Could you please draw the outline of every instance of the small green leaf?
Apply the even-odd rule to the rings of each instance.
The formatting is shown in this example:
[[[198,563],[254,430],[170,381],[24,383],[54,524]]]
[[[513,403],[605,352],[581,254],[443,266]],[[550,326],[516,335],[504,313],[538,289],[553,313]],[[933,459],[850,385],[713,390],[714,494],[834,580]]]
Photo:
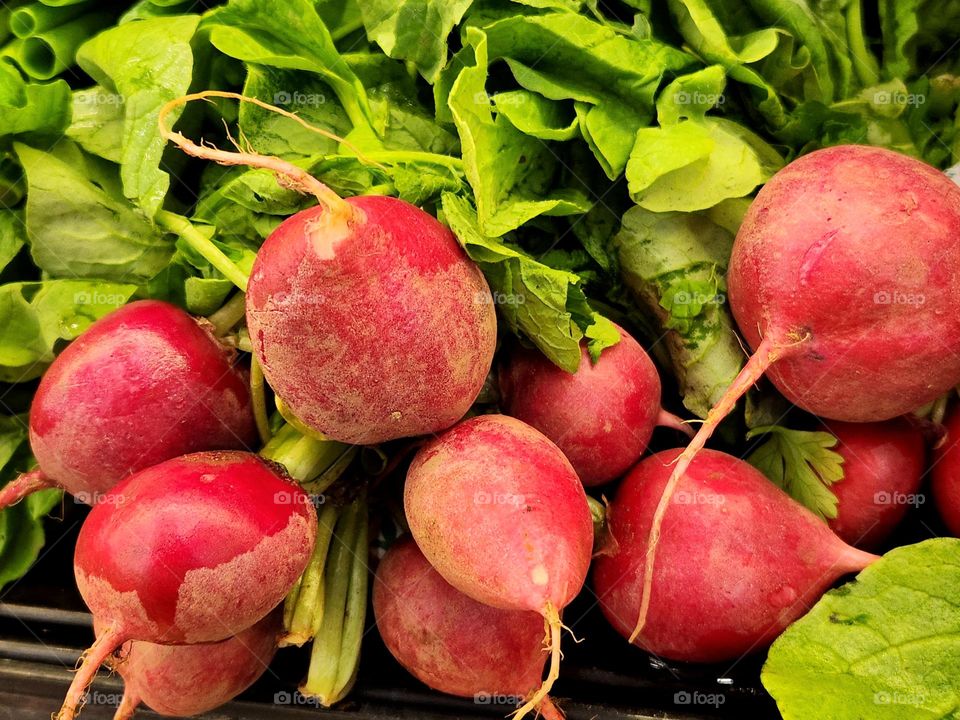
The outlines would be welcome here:
[[[837,438],[828,432],[794,430],[779,426],[762,426],[751,429],[747,434],[748,440],[761,435],[769,435],[768,440],[748,457],[748,461],[784,490],[792,497],[824,520],[836,518],[838,499],[829,487],[844,478],[843,457],[833,449],[837,444]]]

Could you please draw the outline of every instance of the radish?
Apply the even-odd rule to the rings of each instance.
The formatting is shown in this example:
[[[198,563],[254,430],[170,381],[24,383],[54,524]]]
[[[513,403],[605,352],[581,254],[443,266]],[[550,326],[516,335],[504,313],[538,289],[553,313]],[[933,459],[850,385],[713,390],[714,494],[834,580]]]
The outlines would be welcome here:
[[[387,648],[402,666],[432,689],[466,698],[514,696],[521,701],[539,688],[546,657],[543,646],[543,621],[537,612],[499,609],[476,602],[453,587],[432,567],[413,541],[409,539],[398,542],[390,548],[379,565],[374,584],[372,601],[378,629]],[[561,717],[546,697],[538,709],[546,716]]]
[[[662,521],[672,494],[690,462],[743,394],[765,373],[787,399],[809,412],[835,420],[863,422],[891,419],[930,402],[960,382],[960,317],[951,303],[960,291],[960,187],[926,163],[882,148],[848,145],[822,149],[791,162],[766,184],[748,210],[734,243],[727,279],[731,309],[754,354],[708,416],[690,444],[679,457],[650,529],[645,590],[633,637],[642,632]]]
[[[648,355],[632,336],[618,326],[620,342],[604,351],[594,364],[583,342],[582,357],[578,370],[572,374],[560,369],[539,352],[517,346],[498,374],[504,412],[533,426],[557,444],[570,461],[585,486],[599,485],[619,477],[638,461],[646,449],[655,426],[664,425],[688,432],[688,427],[678,418],[660,408],[661,386],[656,369]]]
[[[144,642],[127,643],[121,650],[119,659],[107,661],[124,679],[125,693],[113,720],[129,720],[141,702],[160,715],[175,717],[187,717],[201,714],[227,703],[252,685],[267,669],[276,651],[281,619],[281,614],[275,611],[253,626],[228,639],[216,643],[193,645],[161,645]]]
[[[918,502],[918,492],[925,468],[925,444],[921,428],[904,420],[896,419],[881,423],[852,423],[830,422],[827,429],[839,439],[836,450],[843,458],[844,479],[830,486],[838,500],[836,517],[828,521],[829,527],[846,542],[864,549],[873,549],[885,540],[905,515],[909,505]]]
[[[517,711],[517,719],[537,707],[547,695],[559,673],[561,620],[559,612],[574,598],[583,585],[589,565],[593,540],[593,524],[583,487],[567,458],[547,437],[521,421],[502,415],[484,415],[465,420],[419,450],[407,474],[404,501],[407,519],[415,541],[433,567],[447,582],[474,600],[503,610],[534,611],[544,617],[551,654],[550,672],[539,690]]]
[[[931,487],[936,506],[950,533],[960,538],[960,411],[955,409],[948,417],[945,425],[947,436],[941,447],[935,451]]]
[[[0,509],[41,488],[61,487],[82,502],[93,504],[125,476],[168,459],[198,450],[241,449],[257,441],[246,374],[235,366],[234,352],[222,346],[207,328],[179,308],[161,301],[131,302],[97,321],[58,356],[41,380],[30,411],[30,443],[40,469],[25,474],[0,490]]]
[[[57,720],[71,720],[78,712],[85,692],[100,665],[120,646],[130,640],[164,644],[190,644],[222,641],[255,624],[278,605],[305,569],[312,551],[317,529],[316,512],[308,497],[277,466],[255,455],[241,452],[208,452],[189,455],[143,470],[118,484],[111,493],[114,500],[97,504],[85,520],[77,541],[74,564],[78,589],[103,631],[87,653],[74,679]]]
[[[718,451],[705,450],[698,454],[681,481],[666,514],[647,620],[640,635],[630,641],[659,656],[686,662],[717,662],[735,659],[768,644],[804,612],[839,576],[862,569],[878,558],[845,544],[821,520],[793,500],[748,463]],[[597,558],[592,582],[605,616],[617,631],[630,638],[644,593],[644,571],[651,523],[679,450],[669,450],[647,457],[625,478],[608,510],[610,529],[619,549]]]
[[[452,233],[428,213],[397,198],[378,196],[343,199],[301,169],[280,159],[201,147],[165,127],[164,118],[170,110],[197,98],[228,97],[250,102],[300,121],[295,115],[253,99],[231,93],[209,91],[173,100],[160,113],[161,134],[192,155],[227,164],[256,166],[279,172],[285,184],[315,195],[320,204],[291,216],[267,238],[255,261],[247,290],[247,321],[254,352],[269,383],[292,416],[311,429],[336,440],[354,444],[369,444],[444,430],[462,418],[477,397],[490,370],[496,343],[496,313],[491,293],[481,270],[469,259]]]

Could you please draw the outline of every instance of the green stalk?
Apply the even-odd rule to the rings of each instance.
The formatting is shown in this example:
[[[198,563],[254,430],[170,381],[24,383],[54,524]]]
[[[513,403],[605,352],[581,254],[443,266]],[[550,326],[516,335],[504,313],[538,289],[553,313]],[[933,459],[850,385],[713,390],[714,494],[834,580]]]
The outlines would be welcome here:
[[[109,13],[93,12],[38,34],[12,42],[3,49],[2,54],[13,59],[27,75],[36,80],[48,80],[63,72],[74,64],[77,49],[86,40],[111,23],[112,17]]]
[[[250,385],[251,397],[255,421],[259,436],[264,444],[270,443],[271,435],[270,424],[266,404],[266,385],[262,367],[255,355],[251,357],[250,378]]]
[[[861,0],[853,0],[849,5],[847,12],[847,45],[852,55],[855,71],[861,82],[866,86],[874,85],[879,82],[880,71],[876,58],[870,50],[866,47],[863,26]]]
[[[206,318],[214,328],[215,334],[219,337],[225,336],[243,319],[245,312],[245,294],[241,292],[237,292],[225,304]]]
[[[344,457],[352,458],[357,448],[336,441],[320,440],[304,435],[289,425],[283,425],[261,451],[261,456],[285,466],[290,476],[304,485],[306,492],[321,493],[332,485],[349,463]]]
[[[79,15],[86,9],[79,5],[75,5],[62,8],[33,3],[14,9],[9,17],[9,28],[16,37],[23,39],[39,34],[61,25]]]
[[[314,550],[306,570],[295,588],[287,597],[284,608],[284,622],[285,634],[279,641],[281,647],[290,645],[301,646],[313,638],[319,629],[324,613],[324,571],[332,538],[339,514],[339,509],[331,504],[324,507],[318,518],[318,532]]]
[[[165,210],[160,210],[155,216],[155,220],[160,227],[180,237],[242,291],[246,293],[249,277],[243,271],[206,236],[195,227],[187,218]]]
[[[343,698],[352,685],[358,667],[360,646],[365,624],[367,587],[369,578],[366,562],[368,547],[367,509],[365,499],[361,498],[346,508],[338,523],[325,575],[325,609],[323,621],[314,641],[307,679],[299,690],[304,696],[317,698],[321,704],[328,707]]]

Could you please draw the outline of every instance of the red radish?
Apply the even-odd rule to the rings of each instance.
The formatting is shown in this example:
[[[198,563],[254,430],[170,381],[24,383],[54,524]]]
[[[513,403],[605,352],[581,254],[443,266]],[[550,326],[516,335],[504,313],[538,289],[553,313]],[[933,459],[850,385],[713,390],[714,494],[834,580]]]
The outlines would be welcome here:
[[[30,413],[30,443],[40,469],[27,474],[0,490],[0,508],[16,502],[32,491],[58,485],[79,500],[91,504],[129,474],[171,458],[198,450],[241,449],[257,441],[248,385],[244,373],[234,365],[234,352],[222,346],[204,326],[178,307],[162,302],[145,300],[131,303],[97,321],[58,356],[44,375],[35,396]]]
[[[391,546],[377,569],[372,599],[378,629],[388,649],[402,666],[432,689],[463,697],[515,696],[520,699],[530,696],[539,688],[546,657],[543,645],[543,620],[537,612],[499,609],[476,602],[453,587],[432,567],[413,541],[408,539]],[[546,715],[557,713],[546,698],[538,709]]]
[[[72,683],[57,720],[71,720],[78,711],[86,688],[105,659],[124,643],[131,640],[163,644],[190,644],[222,641],[255,624],[277,606],[305,569],[313,549],[317,526],[316,512],[308,497],[278,467],[253,454],[240,452],[207,452],[174,459],[135,474],[118,484],[111,492],[111,502],[100,502],[89,514],[78,537],[74,565],[78,589],[103,630],[86,655]]]
[[[655,426],[664,425],[690,432],[680,419],[660,409],[661,385],[657,370],[647,354],[631,335],[618,326],[621,338],[619,343],[603,351],[597,362],[592,362],[584,341],[579,369],[572,374],[560,369],[539,352],[517,346],[498,374],[504,412],[531,425],[545,434],[565,453],[585,486],[599,485],[619,477],[638,461],[646,449]]]
[[[861,422],[891,419],[930,402],[960,382],[960,316],[952,302],[960,293],[960,188],[945,175],[921,161],[882,148],[848,145],[823,149],[797,159],[778,172],[758,194],[745,217],[734,244],[727,277],[731,309],[744,336],[755,351],[678,460],[651,527],[646,587],[634,635],[643,629],[661,522],[671,495],[690,462],[740,397],[765,373],[787,400],[826,419]]]
[[[119,658],[108,662],[123,678],[125,687],[123,699],[113,720],[129,720],[141,702],[162,716],[187,717],[201,714],[227,703],[252,685],[267,669],[276,651],[282,616],[275,611],[253,626],[228,639],[216,643],[193,645],[161,645],[144,642],[129,643],[121,649]]]
[[[452,233],[431,215],[399,198],[372,196],[343,199],[299,167],[277,158],[200,146],[166,127],[165,118],[171,111],[191,101],[213,97],[237,99],[286,116],[312,130],[331,136],[283,109],[235,93],[207,91],[175,99],[159,111],[160,134],[191,155],[230,165],[244,165],[268,169],[280,175],[282,184],[315,195],[320,205],[292,215],[269,236],[257,255],[247,289],[247,321],[254,352],[270,384],[294,418],[327,437],[353,444],[368,444],[445,430],[463,417],[477,397],[490,370],[496,343],[496,312],[488,285],[480,269],[468,258]]]
[[[839,440],[836,450],[843,458],[844,478],[830,487],[838,499],[837,516],[827,523],[843,541],[864,549],[874,549],[888,536],[905,515],[909,503],[916,499],[925,468],[925,445],[922,431],[919,427],[901,419],[879,423],[853,423],[831,422],[826,427]]]
[[[932,470],[932,479],[931,488],[937,508],[949,531],[955,536],[960,537],[960,411],[954,410],[948,417],[945,424],[947,435],[943,445],[935,452]]]
[[[416,455],[408,472],[405,489],[405,511],[412,535],[428,560],[446,581],[476,601],[504,610],[535,611],[544,617],[552,651],[550,669],[543,685],[516,714],[519,719],[543,701],[559,674],[561,623],[559,613],[581,590],[589,566],[593,540],[593,526],[583,487],[568,460],[548,438],[519,420],[500,415],[484,415],[466,420],[422,448]]]
[[[802,615],[839,576],[862,569],[878,558],[845,544],[822,521],[783,492],[752,466],[727,454],[705,449],[699,453],[684,475],[665,516],[647,622],[635,643],[648,651],[676,661],[716,662],[734,659],[765,646]],[[679,450],[670,450],[647,457],[626,477],[609,509],[610,530],[619,547],[614,553],[596,558],[593,581],[605,615],[616,630],[628,638],[635,627],[643,592],[645,562],[652,519]]]

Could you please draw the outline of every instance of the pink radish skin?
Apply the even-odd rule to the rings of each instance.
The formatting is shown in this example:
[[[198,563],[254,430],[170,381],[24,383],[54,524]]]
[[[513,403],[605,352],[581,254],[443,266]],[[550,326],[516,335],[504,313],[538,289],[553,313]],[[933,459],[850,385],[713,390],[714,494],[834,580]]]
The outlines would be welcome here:
[[[560,611],[575,597],[584,583],[591,557],[593,534],[591,518],[582,484],[564,454],[540,432],[518,420],[502,415],[485,415],[466,420],[422,448],[415,457],[408,472],[405,490],[405,511],[413,537],[433,567],[455,588],[477,601],[504,610],[534,611],[545,617],[552,654],[547,680],[518,712],[518,718],[535,708],[546,696],[559,673]]]
[[[724,453],[704,449],[690,465],[665,515],[647,622],[634,644],[659,656],[679,661],[708,663],[731,660],[765,647],[842,575],[862,569],[878,558],[845,544],[823,522],[776,487],[752,466]],[[618,545],[618,551],[595,559],[593,583],[604,614],[618,632],[629,638],[640,608],[651,519],[680,450],[670,450],[647,457],[626,477],[609,509],[610,530]]]
[[[543,646],[543,620],[537,612],[502,610],[476,602],[450,585],[431,566],[412,540],[407,539],[392,546],[379,565],[373,589],[372,602],[378,629],[388,649],[403,667],[431,688],[456,696],[474,698],[480,695],[528,697],[540,686],[546,656]]]
[[[956,537],[960,537],[960,412],[954,410],[948,417],[945,424],[947,435],[941,447],[936,451],[932,468],[932,478],[931,489],[938,511],[951,534]]]
[[[732,313],[754,353],[678,459],[651,526],[644,595],[633,636],[643,631],[661,526],[669,500],[687,467],[740,397],[765,373],[787,399],[806,410],[829,419],[860,422],[891,420],[939,397],[960,382],[960,317],[952,303],[960,291],[960,187],[934,168],[918,160],[882,148],[848,145],[823,149],[797,159],[778,172],[758,194],[745,217],[734,244],[727,279]]]
[[[196,645],[160,645],[143,642],[128,643],[120,650],[118,659],[108,662],[123,677],[125,688],[123,699],[113,720],[130,720],[139,704],[143,704],[160,715],[172,717],[191,717],[214,709],[230,701],[247,689],[266,671],[276,651],[282,615],[275,611],[255,625],[231,638],[215,643]]]
[[[257,441],[246,374],[234,365],[234,353],[223,346],[191,316],[173,305],[151,300],[131,303],[100,319],[59,355],[44,375],[35,396],[30,413],[30,443],[40,468],[0,490],[0,509],[37,490],[58,485],[82,502],[92,504],[128,474],[193,451],[243,449]]]
[[[207,452],[174,459],[135,474],[118,484],[110,493],[110,500],[99,503],[89,514],[78,537],[74,562],[77,585],[87,605],[104,628],[76,675],[57,720],[71,720],[77,712],[85,690],[101,663],[118,647],[129,640],[166,644],[190,644],[222,641],[255,624],[277,606],[306,567],[316,538],[316,512],[308,497],[275,466],[253,454],[238,452]]]
[[[869,550],[877,548],[890,534],[908,511],[907,500],[918,493],[925,468],[925,445],[922,431],[918,427],[900,419],[879,423],[852,423],[830,422],[826,429],[838,438],[836,450],[843,458],[844,478],[830,487],[838,499],[837,516],[827,523],[841,539],[854,546]]]
[[[320,206],[303,211],[286,220],[265,242],[254,265],[247,296],[247,319],[256,354],[272,387],[299,420],[329,437],[349,443],[368,444],[444,430],[463,417],[479,393],[491,366],[496,340],[496,315],[489,288],[479,268],[468,259],[452,233],[429,214],[395,197],[355,197],[340,202],[351,214],[345,220]]]
[[[603,351],[597,362],[593,363],[583,342],[580,368],[572,374],[560,369],[539,352],[517,346],[498,374],[504,412],[533,426],[557,444],[570,461],[585,486],[597,486],[619,477],[638,461],[647,447],[655,426],[663,424],[688,431],[680,419],[660,409],[661,383],[655,367],[647,354],[634,338],[618,326],[621,338],[619,343]]]

